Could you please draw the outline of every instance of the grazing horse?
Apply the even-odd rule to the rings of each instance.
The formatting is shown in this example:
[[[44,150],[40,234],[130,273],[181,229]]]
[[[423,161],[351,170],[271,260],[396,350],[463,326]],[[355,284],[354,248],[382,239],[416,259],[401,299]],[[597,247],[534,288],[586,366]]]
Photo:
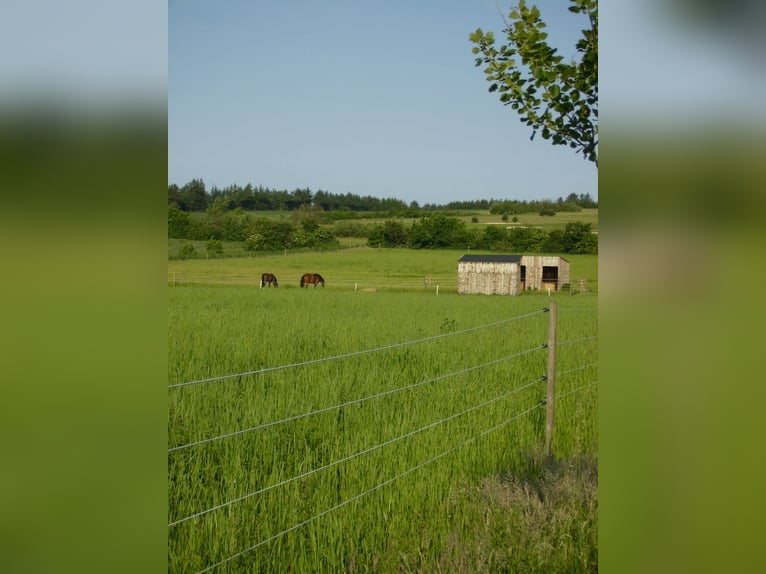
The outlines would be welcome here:
[[[300,287],[308,287],[309,284],[313,284],[315,289],[319,283],[324,287],[325,285],[325,280],[321,275],[317,274],[305,273],[301,278],[300,283]]]
[[[273,283],[274,287],[278,287],[278,283],[277,278],[274,274],[268,273],[263,273],[261,279],[261,288],[263,288],[267,283],[270,288]]]

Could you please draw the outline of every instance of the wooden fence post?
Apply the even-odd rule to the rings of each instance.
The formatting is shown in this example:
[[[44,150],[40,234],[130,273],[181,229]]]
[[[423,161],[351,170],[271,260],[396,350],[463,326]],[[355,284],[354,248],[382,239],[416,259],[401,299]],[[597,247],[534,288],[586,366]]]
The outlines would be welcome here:
[[[551,301],[549,307],[548,353],[547,372],[546,415],[546,453],[548,457],[553,456],[553,440],[555,408],[555,373],[556,349],[557,302]]]

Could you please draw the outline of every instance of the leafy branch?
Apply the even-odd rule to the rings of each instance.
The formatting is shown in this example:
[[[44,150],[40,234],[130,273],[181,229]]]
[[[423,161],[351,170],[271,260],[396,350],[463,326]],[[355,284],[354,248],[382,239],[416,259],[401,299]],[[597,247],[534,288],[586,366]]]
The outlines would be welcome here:
[[[520,115],[520,120],[533,128],[531,139],[540,131],[542,137],[556,145],[567,145],[598,166],[598,11],[597,0],[571,0],[570,12],[587,15],[589,25],[575,45],[580,58],[567,64],[546,41],[547,35],[543,30],[546,26],[536,5],[529,7],[524,0],[520,0],[519,5],[510,12],[510,22],[504,21],[508,44],[496,47],[494,34],[478,29],[468,37],[474,45],[472,52],[480,55],[476,60],[476,66],[485,66],[484,72],[490,84],[489,92],[499,92],[501,103],[508,105]]]

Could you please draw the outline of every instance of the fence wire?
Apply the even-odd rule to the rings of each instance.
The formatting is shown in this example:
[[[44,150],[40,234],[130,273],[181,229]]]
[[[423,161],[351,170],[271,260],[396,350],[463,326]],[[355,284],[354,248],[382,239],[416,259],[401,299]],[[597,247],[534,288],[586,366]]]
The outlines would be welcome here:
[[[296,415],[279,420],[270,422],[244,429],[189,443],[176,446],[168,449],[169,453],[204,444],[256,431],[286,423],[295,421],[315,415],[337,410],[345,407],[362,403],[419,387],[428,384],[477,370],[498,364],[546,348],[542,344],[530,349],[505,357],[461,370],[442,375],[416,383],[335,405]]]
[[[595,335],[594,336],[582,337],[582,338],[559,341],[557,343],[558,346],[561,346],[589,340],[594,340],[598,338],[598,337],[599,336]]]
[[[566,374],[583,370],[597,366],[597,363],[590,363],[590,364],[566,370],[567,371],[557,371],[556,376],[559,377]]]
[[[454,447],[447,450],[434,457],[423,462],[365,491],[309,518],[274,535],[236,553],[199,571],[198,574],[208,572],[230,561],[278,539],[288,533],[296,530],[347,505],[420,469],[441,459],[475,441],[506,426],[513,421],[544,405],[541,402],[492,427]]]
[[[428,430],[499,401],[544,380],[542,377],[532,381],[494,398],[455,414],[405,434],[368,448],[343,458],[272,485],[259,490],[196,513],[181,519],[172,522],[167,526],[172,527],[192,519],[202,516],[277,488],[312,475],[390,445]]]
[[[332,468],[444,424],[501,400],[543,381],[547,377],[542,377],[493,398],[437,421],[334,461],[271,485],[171,522],[167,526],[173,527]],[[231,555],[199,571],[199,574],[213,570],[260,547],[268,544],[372,493],[429,465],[506,426],[515,420],[546,404],[544,400],[533,406],[445,451],[406,470],[340,503]],[[515,354],[405,386],[255,426],[169,448],[170,453],[252,432],[369,401],[466,373],[498,364],[547,347],[543,344]],[[379,347],[289,364],[173,384],[167,387],[173,389],[204,383],[255,375],[343,359],[427,342],[501,325],[546,312],[546,308],[510,318],[456,331]],[[574,394],[596,385],[596,380],[556,396],[557,400]],[[559,346],[597,339],[597,335],[556,342]],[[556,373],[560,376],[594,367],[597,362]],[[597,308],[562,308],[558,311],[597,311]]]
[[[557,396],[556,399],[557,401],[563,398],[576,392],[578,392],[586,388],[597,384],[598,381],[593,381],[591,382],[586,384],[578,387],[567,392]]]

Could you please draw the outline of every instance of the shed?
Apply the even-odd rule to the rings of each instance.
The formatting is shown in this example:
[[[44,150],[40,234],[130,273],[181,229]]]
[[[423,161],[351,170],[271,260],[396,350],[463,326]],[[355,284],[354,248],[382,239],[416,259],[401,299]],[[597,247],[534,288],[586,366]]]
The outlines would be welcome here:
[[[523,255],[464,255],[458,261],[458,294],[469,293],[515,295],[525,290],[546,290],[557,291],[570,281],[569,261],[559,256]]]

